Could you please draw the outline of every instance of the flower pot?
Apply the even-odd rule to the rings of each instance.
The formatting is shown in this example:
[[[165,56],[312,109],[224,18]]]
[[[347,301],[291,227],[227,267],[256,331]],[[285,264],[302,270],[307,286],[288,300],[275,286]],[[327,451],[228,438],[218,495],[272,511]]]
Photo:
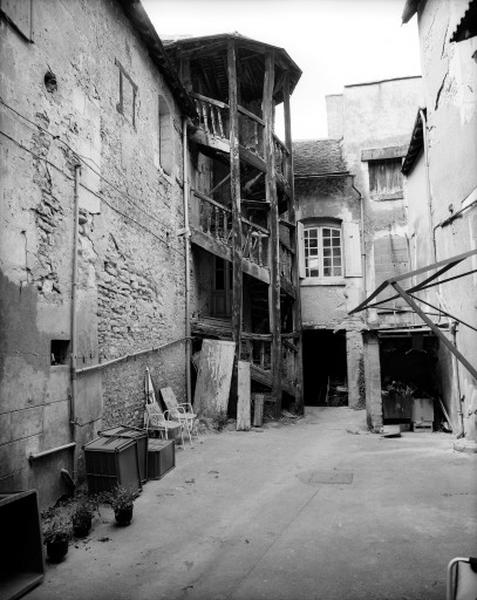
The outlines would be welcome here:
[[[47,542],[46,544],[48,560],[53,563],[57,563],[61,562],[64,558],[68,551],[68,539],[56,539]]]
[[[115,518],[118,525],[123,526],[129,525],[132,519],[133,515],[133,505],[131,505],[126,507],[115,509],[114,514],[115,512]]]
[[[81,538],[87,536],[90,531],[92,523],[92,515],[83,515],[80,517],[73,517],[73,532],[76,537]]]

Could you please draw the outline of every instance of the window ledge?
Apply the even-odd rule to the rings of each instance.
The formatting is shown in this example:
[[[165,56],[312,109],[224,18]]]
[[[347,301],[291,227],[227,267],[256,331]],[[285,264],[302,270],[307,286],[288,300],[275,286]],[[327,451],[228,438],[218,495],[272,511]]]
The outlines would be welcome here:
[[[300,287],[327,286],[345,286],[346,282],[344,278],[331,278],[327,279],[313,278],[305,278],[300,281]]]
[[[371,192],[370,196],[372,200],[379,201],[400,200],[404,198],[403,193],[404,192],[400,191],[399,192],[381,193]]]

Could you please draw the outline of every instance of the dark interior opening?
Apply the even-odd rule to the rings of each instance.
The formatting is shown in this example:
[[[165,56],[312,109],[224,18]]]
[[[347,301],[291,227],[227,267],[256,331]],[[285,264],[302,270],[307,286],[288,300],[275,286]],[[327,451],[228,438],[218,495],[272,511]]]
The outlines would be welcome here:
[[[348,401],[347,394],[346,340],[343,332],[334,333],[330,330],[320,330],[318,331],[305,331],[303,335],[303,360],[304,382],[304,404],[310,406],[334,406],[347,405]]]
[[[436,398],[439,393],[439,378],[436,370],[438,342],[433,335],[414,334],[403,337],[380,337],[380,355],[383,410],[383,424],[411,423],[412,418],[413,398]]]
[[[51,365],[60,365],[67,364],[68,362],[70,350],[70,340],[51,340],[50,354],[51,360]]]

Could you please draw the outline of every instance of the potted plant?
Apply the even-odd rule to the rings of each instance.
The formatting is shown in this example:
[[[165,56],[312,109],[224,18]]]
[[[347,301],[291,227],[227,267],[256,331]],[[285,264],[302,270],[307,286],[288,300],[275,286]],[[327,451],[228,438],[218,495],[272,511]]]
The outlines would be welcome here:
[[[91,528],[93,515],[97,507],[97,501],[93,498],[89,498],[85,496],[78,499],[75,503],[72,515],[73,534],[79,538],[84,537],[88,534]]]
[[[44,543],[46,544],[47,556],[50,562],[61,562],[67,553],[72,530],[71,517],[65,510],[55,512],[45,520],[43,529]]]
[[[133,516],[133,504],[138,493],[122,486],[118,486],[111,491],[107,493],[105,500],[111,506],[114,511],[116,521],[118,525],[123,526],[129,525]]]

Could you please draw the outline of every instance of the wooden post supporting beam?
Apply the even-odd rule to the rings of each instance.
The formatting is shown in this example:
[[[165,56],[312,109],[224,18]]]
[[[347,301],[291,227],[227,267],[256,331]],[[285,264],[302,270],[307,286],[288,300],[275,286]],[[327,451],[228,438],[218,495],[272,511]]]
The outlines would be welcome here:
[[[301,414],[304,410],[303,385],[302,331],[301,304],[299,271],[298,267],[299,249],[298,228],[295,226],[294,230],[290,235],[292,247],[295,252],[293,256],[293,282],[296,293],[296,297],[293,307],[293,330],[298,332],[298,339],[294,340],[297,347],[297,352],[295,356],[295,378],[296,382],[295,401],[296,407]],[[291,126],[290,93],[289,76],[287,72],[284,79],[283,88],[285,132],[285,143],[289,153],[287,165],[287,177],[290,188],[290,195],[288,205],[288,221],[296,225],[294,187],[294,176],[293,153]]]
[[[281,322],[280,299],[279,239],[279,216],[276,179],[273,132],[274,108],[273,94],[275,79],[275,64],[273,52],[269,52],[265,59],[265,71],[263,95],[263,119],[265,123],[264,134],[264,144],[266,167],[265,179],[266,199],[270,204],[269,217],[269,228],[270,232],[269,245],[269,254],[271,277],[269,289],[269,309],[270,331],[272,335],[271,351],[272,399],[274,403],[276,417],[281,415]]]
[[[231,391],[236,396],[237,374],[237,364],[240,357],[242,321],[242,240],[241,217],[241,201],[239,139],[238,100],[238,90],[235,41],[230,39],[228,43],[227,60],[229,103],[230,156],[230,181],[232,212],[232,260],[233,274],[232,297],[232,311],[231,318],[233,339],[235,343],[235,361],[233,381],[235,389]]]

